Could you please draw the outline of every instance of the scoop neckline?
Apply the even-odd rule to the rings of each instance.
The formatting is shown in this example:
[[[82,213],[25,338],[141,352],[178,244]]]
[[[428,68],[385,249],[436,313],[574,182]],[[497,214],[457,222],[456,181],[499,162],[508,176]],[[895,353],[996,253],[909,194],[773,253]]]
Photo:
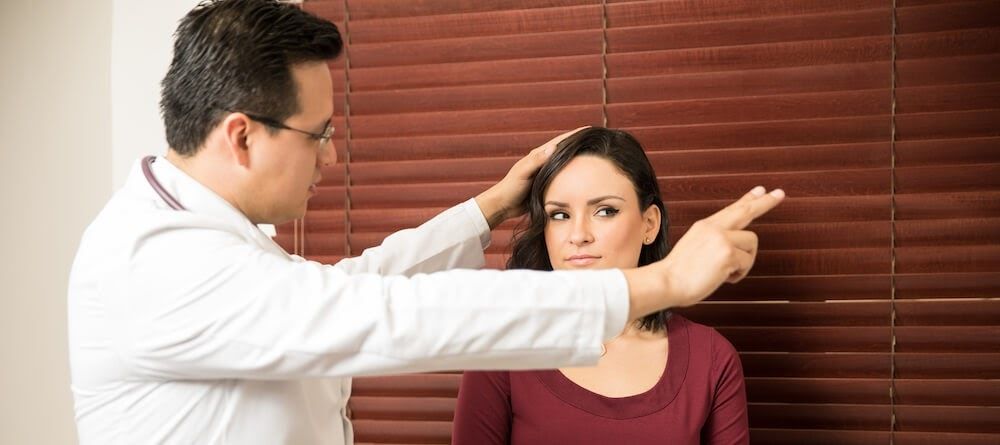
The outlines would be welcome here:
[[[668,359],[660,378],[654,386],[645,392],[625,397],[609,397],[594,392],[575,383],[557,369],[536,372],[537,377],[546,388],[562,401],[577,408],[598,416],[615,419],[625,419],[645,416],[663,409],[675,399],[686,377],[689,359],[690,347],[686,320],[674,313],[667,321],[668,353]]]

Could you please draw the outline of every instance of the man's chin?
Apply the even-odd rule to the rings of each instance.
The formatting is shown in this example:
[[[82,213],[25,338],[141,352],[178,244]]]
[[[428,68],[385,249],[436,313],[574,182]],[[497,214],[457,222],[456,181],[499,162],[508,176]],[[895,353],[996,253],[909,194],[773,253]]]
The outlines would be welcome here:
[[[292,211],[264,218],[260,221],[255,221],[255,224],[269,224],[277,226],[291,222],[295,220],[304,218],[306,214],[306,205],[296,211]]]

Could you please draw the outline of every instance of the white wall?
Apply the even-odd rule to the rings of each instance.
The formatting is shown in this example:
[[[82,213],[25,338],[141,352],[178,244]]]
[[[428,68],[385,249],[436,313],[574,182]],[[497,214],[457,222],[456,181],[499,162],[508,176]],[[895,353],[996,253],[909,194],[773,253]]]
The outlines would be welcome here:
[[[164,154],[166,146],[158,110],[159,84],[170,61],[172,35],[178,21],[198,0],[70,0],[0,0],[0,138],[0,179],[3,258],[0,269],[0,444],[66,444],[76,442],[69,380],[66,338],[66,288],[69,268],[83,230],[115,189],[123,184],[133,160],[145,154]]]
[[[159,85],[170,63],[172,51],[172,36],[179,20],[192,8],[198,4],[199,0],[113,0],[111,55],[112,105],[112,184],[115,190],[123,185],[129,170],[137,158],[150,154],[161,155],[166,153],[167,148],[162,121],[159,114]]]
[[[111,0],[66,1],[48,0],[0,1],[0,175],[0,205],[3,210],[1,239],[3,251],[0,267],[0,403],[0,444],[66,444],[76,442],[69,382],[66,337],[66,289],[69,267],[83,229],[110,194],[110,38]]]

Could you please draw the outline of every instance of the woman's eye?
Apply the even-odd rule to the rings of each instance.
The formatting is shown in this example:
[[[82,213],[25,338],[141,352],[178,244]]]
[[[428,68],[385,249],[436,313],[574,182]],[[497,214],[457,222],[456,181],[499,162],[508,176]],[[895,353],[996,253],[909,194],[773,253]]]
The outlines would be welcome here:
[[[548,216],[553,220],[566,220],[570,217],[564,212],[553,212]]]
[[[609,207],[605,207],[600,209],[599,209],[596,214],[598,216],[606,216],[608,217],[613,216],[619,213],[619,210],[614,208]]]

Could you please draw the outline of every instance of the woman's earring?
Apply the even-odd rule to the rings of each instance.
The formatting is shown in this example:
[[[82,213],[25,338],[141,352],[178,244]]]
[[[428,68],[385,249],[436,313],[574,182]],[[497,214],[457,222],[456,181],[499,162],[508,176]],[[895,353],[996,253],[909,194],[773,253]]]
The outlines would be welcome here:
[[[647,245],[651,243],[651,241],[649,237],[646,237],[644,241],[644,245],[645,244]]]

